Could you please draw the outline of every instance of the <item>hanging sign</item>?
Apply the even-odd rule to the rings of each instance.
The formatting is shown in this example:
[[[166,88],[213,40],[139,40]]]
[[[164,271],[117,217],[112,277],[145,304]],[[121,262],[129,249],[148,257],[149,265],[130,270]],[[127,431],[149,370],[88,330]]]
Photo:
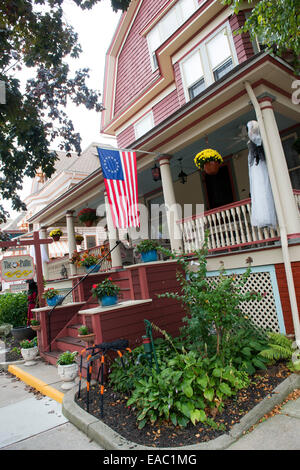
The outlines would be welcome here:
[[[29,255],[19,255],[15,256],[8,256],[3,258],[0,262],[1,277],[2,281],[9,282],[13,282],[19,280],[24,280],[33,279],[35,272],[34,259]]]

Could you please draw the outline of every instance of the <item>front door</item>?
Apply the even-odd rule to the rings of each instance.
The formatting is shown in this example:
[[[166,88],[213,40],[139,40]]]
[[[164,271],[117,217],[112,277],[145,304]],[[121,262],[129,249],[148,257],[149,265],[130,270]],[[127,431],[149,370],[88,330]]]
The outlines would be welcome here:
[[[234,200],[234,194],[232,185],[232,181],[230,171],[229,164],[223,164],[219,169],[218,173],[215,175],[207,175],[204,171],[202,174],[207,203],[207,210],[212,209],[228,204],[232,203]]]

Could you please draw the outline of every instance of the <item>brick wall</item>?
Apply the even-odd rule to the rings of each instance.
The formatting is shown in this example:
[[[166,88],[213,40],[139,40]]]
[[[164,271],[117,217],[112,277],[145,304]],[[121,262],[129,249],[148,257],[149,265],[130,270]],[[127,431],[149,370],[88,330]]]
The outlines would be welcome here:
[[[294,332],[292,315],[290,303],[289,298],[288,287],[285,272],[284,264],[276,264],[275,267],[278,286],[281,302],[286,331],[287,334],[293,334]],[[292,268],[295,286],[298,306],[300,306],[300,262],[292,262]]]

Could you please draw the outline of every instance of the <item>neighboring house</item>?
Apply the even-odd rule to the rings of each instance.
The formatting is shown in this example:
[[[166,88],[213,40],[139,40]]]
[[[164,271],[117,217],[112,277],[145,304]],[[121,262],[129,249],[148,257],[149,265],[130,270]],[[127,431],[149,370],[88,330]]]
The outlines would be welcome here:
[[[296,78],[293,67],[283,59],[260,49],[259,40],[252,42],[248,34],[234,34],[244,22],[250,7],[246,2],[238,15],[218,0],[135,0],[122,16],[107,53],[104,87],[104,107],[101,132],[109,136],[115,136],[119,149],[136,149],[137,155],[139,202],[149,209],[156,204],[166,204],[158,214],[159,229],[170,242],[171,248],[191,255],[203,242],[203,226],[209,230],[209,249],[208,266],[209,276],[218,276],[221,261],[228,272],[242,273],[246,268],[245,261],[249,256],[253,259],[251,276],[248,288],[266,293],[262,303],[246,312],[258,325],[288,334],[296,333],[296,339],[300,341],[299,313],[300,295],[300,156],[291,145],[300,137],[299,106],[292,101],[292,85]],[[254,227],[250,224],[251,202],[248,170],[247,123],[252,120],[258,121],[262,133],[272,190],[279,223],[278,228]],[[79,210],[90,201],[93,208],[104,202],[104,180],[99,169],[29,219],[29,223],[44,225],[53,224],[66,214],[66,210]],[[209,176],[194,166],[194,155],[206,148],[216,149],[225,160],[216,176]],[[136,290],[137,281],[133,269],[127,269],[131,299],[148,299],[152,286],[150,279],[155,273],[149,269],[149,278],[141,266],[139,273],[140,289]],[[116,249],[112,258],[112,268],[120,268],[122,260]],[[154,179],[152,170],[159,166],[160,176]],[[149,220],[149,236],[159,238],[159,233],[151,233]],[[99,324],[93,316],[93,325],[99,331]],[[83,291],[75,297],[84,300]],[[202,204],[205,214],[198,213]]]

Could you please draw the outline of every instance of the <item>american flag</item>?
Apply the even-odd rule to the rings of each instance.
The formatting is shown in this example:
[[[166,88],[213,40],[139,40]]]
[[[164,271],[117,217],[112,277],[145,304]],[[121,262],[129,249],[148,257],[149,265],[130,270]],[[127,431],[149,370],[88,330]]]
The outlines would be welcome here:
[[[97,147],[99,157],[110,207],[114,226],[118,228],[139,227],[138,198],[138,192],[136,158],[135,152],[131,151],[127,151],[104,149]]]

